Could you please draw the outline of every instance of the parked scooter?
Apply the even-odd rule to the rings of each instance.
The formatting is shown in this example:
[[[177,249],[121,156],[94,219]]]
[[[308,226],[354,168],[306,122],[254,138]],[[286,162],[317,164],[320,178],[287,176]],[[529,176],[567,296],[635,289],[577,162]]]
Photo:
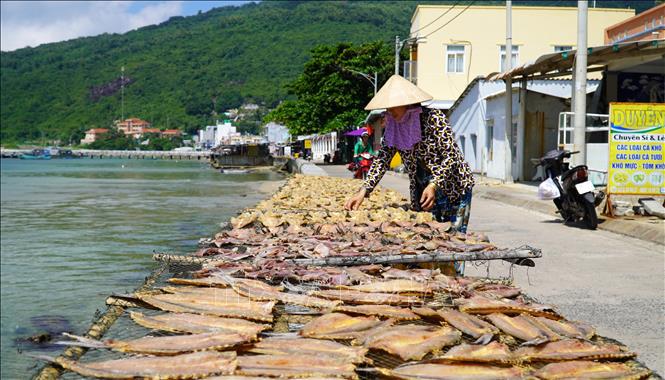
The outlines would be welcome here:
[[[569,163],[563,161],[579,151],[572,152],[567,150],[551,150],[542,158],[531,159],[536,166],[543,166],[547,180],[541,184],[540,193],[544,189],[553,196],[544,199],[552,199],[561,215],[566,222],[572,222],[583,219],[588,229],[597,229],[598,220],[595,207],[601,203],[606,195],[601,191],[594,193],[595,187],[588,178],[588,168],[585,164],[569,168]],[[551,188],[553,184],[556,188]]]
[[[359,161],[350,163],[347,168],[354,173],[353,178],[358,179],[366,179],[370,168],[374,159],[372,155],[368,153],[361,153]]]

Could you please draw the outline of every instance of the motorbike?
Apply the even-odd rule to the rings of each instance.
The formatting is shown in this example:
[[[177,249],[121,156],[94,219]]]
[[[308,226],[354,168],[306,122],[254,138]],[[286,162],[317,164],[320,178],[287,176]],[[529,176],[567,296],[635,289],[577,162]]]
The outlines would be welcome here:
[[[373,156],[368,153],[361,153],[359,162],[353,162],[349,164],[347,168],[355,174],[353,178],[358,179],[366,179],[368,173],[373,161]]]
[[[575,222],[582,219],[587,227],[593,230],[597,228],[598,220],[595,207],[601,203],[606,195],[601,191],[595,193],[595,188],[588,176],[588,166],[580,165],[570,168],[570,164],[564,161],[580,151],[556,150],[551,150],[542,157],[531,159],[536,167],[542,166],[548,181],[552,181],[558,191],[558,196],[552,197],[559,213],[566,222]]]

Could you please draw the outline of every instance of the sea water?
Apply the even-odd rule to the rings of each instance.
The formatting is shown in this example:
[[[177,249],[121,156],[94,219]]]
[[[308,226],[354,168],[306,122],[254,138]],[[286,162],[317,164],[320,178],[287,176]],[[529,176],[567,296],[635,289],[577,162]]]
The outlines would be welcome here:
[[[198,238],[213,236],[219,229],[219,225],[241,209],[254,204],[276,189],[283,177],[273,172],[234,174],[222,174],[200,161],[97,159],[80,159],[40,161],[1,159],[1,379],[22,379],[31,377],[43,364],[20,352],[35,352],[56,356],[63,350],[59,348],[36,352],[40,346],[24,342],[27,337],[63,331],[85,334],[96,312],[105,310],[105,299],[109,294],[129,292],[141,285],[145,277],[158,266],[151,258],[153,251],[183,253],[195,251]]]

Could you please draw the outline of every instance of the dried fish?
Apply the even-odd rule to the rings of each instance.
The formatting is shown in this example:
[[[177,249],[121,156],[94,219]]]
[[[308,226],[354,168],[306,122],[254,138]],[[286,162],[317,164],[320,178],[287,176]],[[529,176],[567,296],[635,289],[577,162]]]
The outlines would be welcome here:
[[[473,364],[436,364],[408,364],[397,367],[391,370],[382,368],[378,369],[380,373],[397,379],[412,380],[494,380],[498,379],[507,380],[519,380],[524,378],[525,374],[525,370],[515,367],[501,367]]]
[[[341,303],[341,301],[329,300],[311,296],[293,293],[283,293],[281,287],[274,287],[257,280],[234,278],[227,277],[227,279],[235,291],[239,294],[254,300],[277,300],[284,303],[326,309],[330,309]]]
[[[443,355],[430,360],[430,362],[449,361],[478,362],[479,363],[509,363],[514,360],[513,356],[507,345],[497,342],[492,342],[486,345],[475,345],[463,344],[453,347]]]
[[[367,349],[362,347],[354,347],[341,344],[334,341],[296,337],[270,337],[253,344],[247,351],[260,354],[281,355],[298,355],[327,356],[336,357],[349,362],[358,364],[366,361]]]
[[[51,358],[43,356],[38,357],[56,363],[64,368],[84,376],[111,379],[132,379],[136,378],[159,379],[196,379],[212,375],[232,374],[235,370],[237,363],[235,352],[205,351],[166,357],[135,357],[103,361],[82,363],[61,357]]]
[[[421,303],[422,301],[419,297],[385,293],[371,293],[348,290],[337,289],[335,290],[325,290],[315,291],[310,294],[319,297],[334,300],[339,300],[349,304],[373,304],[396,305],[411,305]]]
[[[326,376],[339,377],[349,379],[358,379],[355,370],[355,365],[336,357],[295,354],[289,355],[264,355],[242,356],[238,356],[238,366],[235,373],[242,375],[293,378],[298,378],[316,376]]]
[[[397,325],[370,335],[366,337],[362,343],[365,347],[382,350],[399,357],[404,360],[421,360],[427,353],[438,350],[446,346],[455,344],[461,337],[461,333],[458,331],[449,327],[440,327],[416,325]]]
[[[561,320],[557,321],[547,318],[539,317],[536,319],[559,335],[571,338],[589,339],[595,335],[595,329],[591,325],[581,322],[574,322]]]
[[[559,340],[561,337],[535,318],[526,314],[510,317],[503,314],[494,313],[486,317],[497,327],[507,334],[519,339],[526,341],[523,345],[533,345],[555,340]]]
[[[159,294],[157,295],[138,295],[139,299],[159,309],[166,311],[182,313],[192,313],[225,317],[240,318],[268,322],[272,322],[273,318],[272,311],[275,305],[275,301],[263,302],[252,301],[250,298],[239,297],[234,299],[221,299],[212,300],[199,298],[195,295],[173,294]]]
[[[463,299],[455,300],[462,305],[459,305],[459,310],[466,313],[475,314],[487,314],[500,313],[513,315],[525,313],[535,316],[541,316],[557,320],[562,318],[556,313],[551,311],[551,307],[546,310],[542,307],[536,307],[505,299],[499,300],[488,299],[488,298],[476,295],[468,299]]]
[[[615,363],[602,363],[590,361],[570,361],[567,362],[547,364],[533,374],[538,378],[544,380],[559,380],[588,379],[608,379],[637,380],[649,377],[652,372],[646,369],[633,368],[625,364]]]
[[[306,324],[299,332],[301,336],[320,339],[353,339],[357,337],[357,333],[375,327],[382,323],[377,317],[352,317],[342,313],[329,313],[314,319]]]
[[[401,293],[424,294],[431,294],[435,287],[431,283],[414,281],[415,280],[401,279],[394,279],[396,280],[378,281],[372,283],[352,286],[340,286],[341,289],[345,289],[373,293]]]
[[[243,319],[225,318],[187,313],[166,313],[159,315],[150,316],[135,312],[130,312],[131,319],[138,324],[147,328],[171,332],[196,333],[201,333],[217,331],[235,332],[243,335],[254,336],[263,331],[272,327],[270,325],[254,323]]]
[[[636,354],[619,345],[603,343],[593,343],[586,341],[574,339],[568,339],[531,347],[522,347],[515,351],[514,355],[522,361],[530,361],[547,362],[571,360],[627,359],[636,356]]]
[[[438,315],[451,325],[468,335],[477,339],[475,343],[487,344],[496,333],[500,332],[494,326],[470,314],[465,313],[452,309],[442,309],[438,311]]]
[[[400,308],[387,305],[370,305],[350,306],[343,305],[339,306],[336,306],[334,310],[346,313],[353,314],[372,315],[382,317],[391,318],[395,320],[414,320],[419,319],[419,316],[410,310],[405,308]]]
[[[191,352],[213,350],[221,350],[233,347],[242,343],[246,343],[256,339],[256,335],[253,336],[243,335],[233,332],[210,332],[197,334],[168,336],[150,337],[150,336],[137,339],[124,341],[111,339],[104,341],[100,341],[65,333],[64,335],[76,340],[72,341],[61,341],[55,343],[72,346],[79,346],[91,348],[103,348],[121,352],[126,352],[156,355],[174,355]]]

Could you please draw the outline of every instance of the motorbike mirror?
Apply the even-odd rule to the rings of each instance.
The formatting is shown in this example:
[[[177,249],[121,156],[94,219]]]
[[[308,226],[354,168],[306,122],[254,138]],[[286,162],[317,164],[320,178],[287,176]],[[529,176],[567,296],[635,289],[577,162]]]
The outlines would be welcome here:
[[[574,154],[580,153],[580,151],[571,151],[570,153],[571,155]]]

